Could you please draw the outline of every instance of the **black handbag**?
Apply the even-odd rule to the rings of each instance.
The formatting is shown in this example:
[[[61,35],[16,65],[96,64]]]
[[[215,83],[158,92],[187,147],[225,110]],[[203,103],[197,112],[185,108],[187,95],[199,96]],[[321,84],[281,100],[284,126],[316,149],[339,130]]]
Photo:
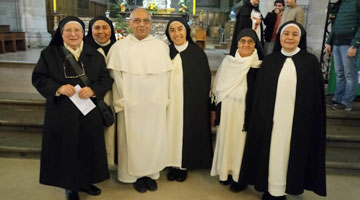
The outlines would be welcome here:
[[[103,121],[103,125],[109,127],[107,126],[111,126],[115,121],[115,113],[111,106],[107,105],[104,101],[105,100],[96,98],[97,100],[97,106],[101,114]],[[67,49],[63,46],[62,48],[65,55],[66,60],[68,61],[74,70],[78,75],[82,74],[82,70],[78,63],[76,61],[73,55],[69,53]],[[83,75],[79,77],[84,84],[84,85],[88,86],[90,82],[89,81],[87,76],[85,75]]]

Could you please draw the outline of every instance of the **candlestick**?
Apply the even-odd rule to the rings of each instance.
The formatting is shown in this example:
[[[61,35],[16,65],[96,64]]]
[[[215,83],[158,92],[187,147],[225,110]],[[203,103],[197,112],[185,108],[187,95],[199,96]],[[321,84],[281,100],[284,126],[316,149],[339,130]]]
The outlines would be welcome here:
[[[57,9],[56,4],[56,0],[53,0],[53,8],[55,14]]]

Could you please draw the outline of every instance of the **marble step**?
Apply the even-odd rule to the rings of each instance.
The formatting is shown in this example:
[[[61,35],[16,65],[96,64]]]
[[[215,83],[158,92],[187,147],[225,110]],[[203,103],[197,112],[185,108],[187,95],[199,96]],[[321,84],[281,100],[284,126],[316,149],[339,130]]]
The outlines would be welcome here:
[[[42,137],[42,133],[41,129],[34,129],[12,130],[4,130],[3,127],[0,131],[0,157],[17,157],[34,158],[38,158],[40,157]]]

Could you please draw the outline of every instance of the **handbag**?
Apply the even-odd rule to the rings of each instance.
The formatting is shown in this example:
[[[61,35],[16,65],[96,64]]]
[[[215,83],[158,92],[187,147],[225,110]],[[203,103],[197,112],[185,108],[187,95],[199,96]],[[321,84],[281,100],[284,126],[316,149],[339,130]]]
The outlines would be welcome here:
[[[97,106],[101,114],[103,121],[103,125],[108,127],[112,125],[115,121],[115,113],[112,107],[106,104],[103,99],[100,99],[96,98],[97,100]],[[73,55],[69,53],[67,49],[63,46],[62,45],[62,49],[65,55],[66,60],[70,63],[71,66],[78,75],[82,74],[82,72],[81,68],[77,62],[76,61]],[[87,76],[85,75],[83,75],[79,77],[84,84],[84,85],[88,86],[90,82],[89,81]]]

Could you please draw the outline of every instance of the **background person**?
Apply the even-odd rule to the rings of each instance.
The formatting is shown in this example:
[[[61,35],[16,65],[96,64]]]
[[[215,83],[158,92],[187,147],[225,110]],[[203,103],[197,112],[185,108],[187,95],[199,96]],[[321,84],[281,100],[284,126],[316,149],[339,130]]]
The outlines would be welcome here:
[[[353,102],[356,96],[356,92],[359,84],[358,79],[358,59],[359,53],[358,49],[360,45],[360,0],[343,0],[338,2],[340,5],[338,12],[337,12],[335,21],[332,25],[332,30],[326,42],[325,52],[329,55],[332,50],[334,62],[334,66],[336,77],[336,86],[333,98],[327,104],[332,106],[333,109],[340,110],[345,110],[349,111],[352,110]]]
[[[271,53],[272,53],[274,46],[276,38],[278,28],[279,28],[280,23],[284,8],[284,0],[274,0],[274,5],[275,9],[267,14],[264,20],[264,24],[266,25],[265,32],[264,37],[265,35],[265,54],[267,55]]]
[[[232,41],[229,54],[233,56],[235,56],[235,55],[237,48],[237,38],[242,29],[248,28],[253,29],[257,33],[258,37],[262,44],[263,46],[263,31],[262,18],[261,13],[259,9],[259,1],[261,0],[243,0],[244,2],[242,6],[239,10],[236,16],[236,21],[232,38]]]

